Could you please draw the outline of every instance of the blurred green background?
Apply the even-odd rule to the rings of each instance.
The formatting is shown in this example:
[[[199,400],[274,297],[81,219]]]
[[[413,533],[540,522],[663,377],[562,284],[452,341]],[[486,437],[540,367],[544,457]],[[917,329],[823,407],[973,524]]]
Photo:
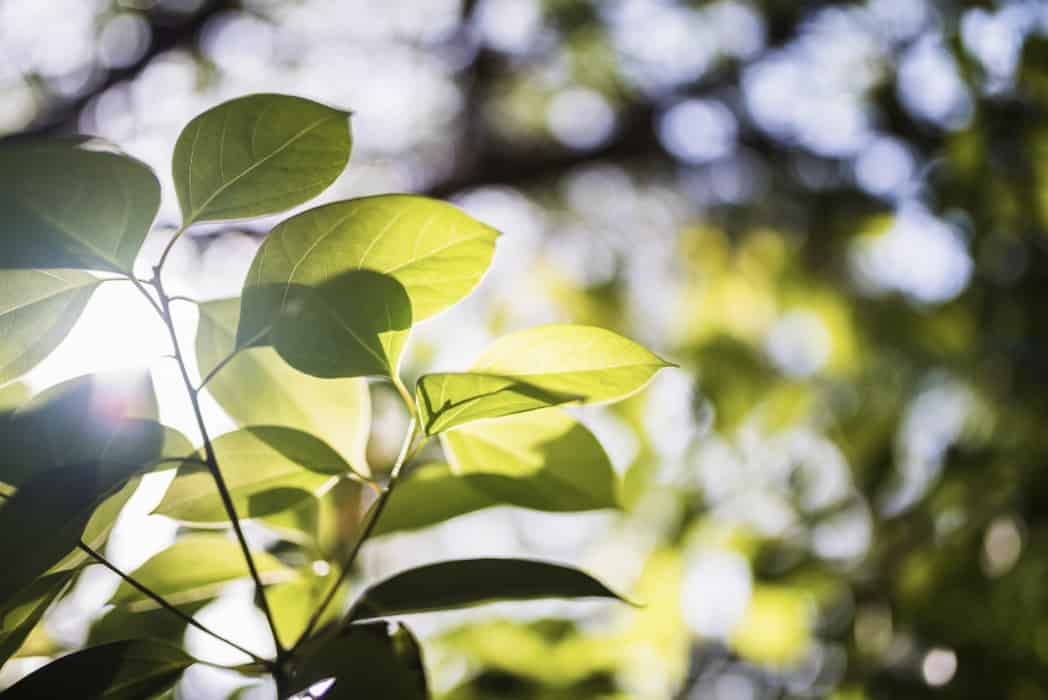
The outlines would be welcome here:
[[[773,698],[1048,698],[1048,38],[1048,5],[1042,0],[589,0],[0,0],[0,134],[45,137],[79,131],[105,137],[154,166],[166,185],[159,225],[178,221],[168,162],[177,131],[195,114],[223,100],[251,92],[287,92],[353,110],[354,152],[348,171],[322,199],[409,190],[447,198],[504,232],[493,267],[474,299],[419,328],[409,369],[462,368],[496,333],[555,320],[601,325],[633,337],[681,365],[625,404],[578,414],[603,441],[621,478],[622,510],[560,515],[499,507],[368,544],[364,564],[374,576],[425,561],[464,555],[535,555],[580,565],[647,605],[535,603],[425,616],[411,622],[423,639],[433,686],[446,700],[761,700]],[[66,344],[28,377],[33,392],[76,374],[151,364],[165,421],[192,434],[159,328],[133,292],[103,288]],[[170,268],[180,292],[204,299],[235,295],[268,223],[199,227],[180,241]],[[10,682],[49,654],[81,643],[114,582],[89,571],[0,677]],[[131,569],[174,538],[175,524],[150,514],[148,494],[129,505],[108,546],[109,557]],[[374,386],[373,464],[388,463],[404,419],[386,387]],[[220,697],[239,681],[212,669],[193,668],[181,683],[179,698]],[[253,633],[249,590],[233,589],[203,614]],[[209,421],[232,426],[211,401]],[[180,330],[191,335],[196,321],[190,308]]]

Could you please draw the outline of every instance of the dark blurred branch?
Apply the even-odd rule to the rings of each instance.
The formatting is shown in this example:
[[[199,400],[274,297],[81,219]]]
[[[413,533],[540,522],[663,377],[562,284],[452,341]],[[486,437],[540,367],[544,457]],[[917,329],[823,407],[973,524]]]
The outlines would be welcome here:
[[[95,98],[119,83],[133,79],[156,57],[175,48],[191,45],[204,25],[211,19],[222,12],[240,7],[240,0],[205,0],[196,12],[188,13],[167,12],[157,9],[142,13],[150,27],[151,41],[149,48],[136,62],[124,68],[109,70],[90,90],[76,98],[56,105],[39,116],[36,121],[19,135],[28,137],[52,136],[76,132],[80,113]]]

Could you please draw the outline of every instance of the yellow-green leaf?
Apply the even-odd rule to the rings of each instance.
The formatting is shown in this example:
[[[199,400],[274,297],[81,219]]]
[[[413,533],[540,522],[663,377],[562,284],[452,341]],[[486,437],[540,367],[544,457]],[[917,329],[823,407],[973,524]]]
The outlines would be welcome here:
[[[511,377],[491,374],[467,373],[442,373],[422,376],[417,383],[416,400],[418,406],[420,421],[427,435],[434,435],[459,425],[478,420],[511,415],[571,402],[581,398],[575,395],[552,392]]]
[[[245,284],[238,338],[239,346],[270,341],[289,364],[306,373],[322,377],[395,376],[410,326],[456,303],[472,291],[490,264],[497,232],[446,203],[410,195],[387,195],[344,201],[312,209],[286,221],[272,231],[256,255]]]
[[[279,426],[255,426],[219,436],[213,443],[215,453],[238,515],[245,518],[259,517],[291,508],[328,488],[340,474],[346,473],[351,469],[339,454],[321,440],[301,431]],[[179,520],[196,523],[225,524],[228,518],[210,472],[201,462],[201,454],[195,460],[181,465],[175,478],[155,512]]]
[[[501,337],[486,349],[472,367],[470,371],[511,376],[548,391],[579,396],[584,403],[599,403],[621,400],[640,390],[662,369],[672,365],[633,341],[605,329],[591,326],[558,324],[526,329]]]
[[[285,426],[311,433],[324,440],[340,453],[358,472],[367,473],[366,449],[370,426],[370,399],[366,379],[319,379],[291,368],[271,347],[244,348],[209,381],[207,389],[229,415],[243,426],[263,424]],[[202,304],[196,342],[197,358],[201,373],[205,375],[233,352],[240,309],[240,299],[230,299]]]
[[[149,559],[132,573],[133,578],[172,604],[183,605],[213,597],[229,582],[248,577],[249,573],[239,545],[235,540],[220,534],[196,534],[184,538]],[[297,573],[266,552],[253,552],[253,558],[264,584],[270,584],[288,581],[297,577]],[[140,610],[156,608],[155,602],[124,581],[109,602],[115,605],[131,605]]]
[[[351,139],[348,113],[302,98],[273,94],[255,94],[228,101],[194,118],[183,130],[176,143],[173,160],[173,178],[185,226],[193,222],[239,219],[279,213],[311,199],[332,184],[345,168],[350,155]]]

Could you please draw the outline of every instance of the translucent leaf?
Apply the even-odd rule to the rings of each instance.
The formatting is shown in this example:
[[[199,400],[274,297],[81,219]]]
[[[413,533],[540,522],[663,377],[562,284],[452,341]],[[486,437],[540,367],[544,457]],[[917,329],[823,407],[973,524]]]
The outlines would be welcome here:
[[[131,574],[135,579],[171,603],[181,605],[214,597],[227,583],[250,576],[239,545],[235,540],[219,534],[196,534],[181,539],[148,560]],[[297,574],[271,555],[264,552],[253,552],[253,558],[264,584],[276,583],[296,578]],[[154,602],[124,581],[109,602],[115,605],[132,605],[137,611],[157,607]]]
[[[458,608],[499,601],[550,598],[622,598],[594,578],[577,569],[544,562],[519,559],[484,558],[441,562],[405,571],[368,588],[354,605],[351,619],[355,620]]]
[[[139,700],[162,692],[175,684],[185,669],[197,661],[177,647],[158,641],[142,639],[115,642],[85,649],[60,657],[29,675],[3,693],[4,700],[39,700],[43,698],[91,698],[95,700]]]
[[[347,473],[350,468],[340,455],[324,442],[304,432],[279,426],[256,426],[219,436],[213,443],[217,459],[239,516],[248,518],[259,517],[292,508],[329,487],[338,475]],[[187,522],[225,524],[228,518],[209,470],[197,461],[182,464],[175,479],[154,512]]]
[[[291,427],[316,435],[331,445],[359,472],[367,473],[366,448],[370,427],[370,401],[366,379],[318,379],[291,368],[271,347],[255,347],[243,350],[211,379],[206,388],[232,418],[244,426],[265,424]],[[206,374],[233,351],[240,309],[240,299],[230,299],[201,304],[196,343],[198,363],[202,374]]]
[[[0,608],[0,667],[16,653],[51,604],[61,593],[74,574],[71,570],[47,575],[38,579],[25,589],[6,605]]]
[[[382,622],[347,626],[339,631],[338,635],[303,648],[303,666],[292,682],[291,692],[297,693],[326,680],[335,681],[328,690],[318,697],[328,700],[355,700],[359,698],[395,698],[399,700],[428,700],[429,694],[420,644],[405,626],[398,624],[392,626]]]
[[[228,101],[194,118],[183,130],[176,143],[173,159],[173,176],[184,223],[248,218],[281,212],[307,201],[320,193],[335,181],[347,164],[351,148],[349,114],[306,99],[277,94],[255,94]]]
[[[472,291],[490,265],[498,232],[447,203],[419,196],[397,194],[368,197],[337,202],[306,211],[283,222],[272,231],[257,254],[248,277],[249,287],[288,284],[316,285],[344,272],[366,269],[392,276],[404,286],[410,299],[413,319],[421,321],[455,304]],[[252,328],[259,323],[253,313],[245,313],[246,320]]]
[[[412,322],[410,303],[404,289],[394,278],[366,270],[346,272],[313,287],[296,284],[277,287],[245,287],[242,313],[272,313],[263,319],[269,325],[254,335],[271,343],[286,362],[302,372],[321,378],[372,376],[392,376],[396,375]],[[245,319],[242,314],[238,339],[241,346],[253,343],[245,330]],[[268,305],[274,292],[278,292],[275,306]]]
[[[48,268],[83,268],[129,273],[159,207],[160,185],[147,165],[128,157],[96,146],[97,142],[75,139],[0,146],[0,232],[0,269]]]
[[[571,402],[580,398],[574,395],[551,392],[511,377],[489,374],[467,373],[445,373],[422,376],[417,383],[416,399],[421,423],[427,435],[434,435],[459,425],[478,420],[506,416]]]
[[[620,400],[638,391],[648,383],[660,369],[673,366],[636,343],[610,331],[598,327],[562,324],[530,328],[501,337],[486,349],[472,367],[471,371],[511,376],[548,391],[579,396],[585,404]]]
[[[26,373],[51,353],[72,328],[100,281],[88,273],[76,270],[2,270],[0,274],[0,336],[5,340],[0,346],[0,385]]]

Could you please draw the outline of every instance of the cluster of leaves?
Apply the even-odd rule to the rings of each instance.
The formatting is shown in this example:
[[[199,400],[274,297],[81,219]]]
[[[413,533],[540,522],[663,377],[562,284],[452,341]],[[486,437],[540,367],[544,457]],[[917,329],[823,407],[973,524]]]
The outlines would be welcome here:
[[[350,158],[349,114],[290,95],[252,95],[224,103],[191,121],[176,142],[172,170],[183,221],[146,279],[135,275],[134,264],[160,204],[160,185],[148,167],[97,142],[86,139],[10,145],[0,150],[0,329],[0,383],[11,383],[45,358],[61,342],[100,284],[133,284],[162,319],[204,443],[196,450],[182,434],[161,424],[149,378],[114,387],[92,376],[71,380],[12,408],[0,417],[0,556],[8,565],[0,586],[0,664],[18,652],[36,625],[88,564],[100,563],[123,579],[84,649],[60,657],[0,694],[6,700],[46,697],[166,698],[186,667],[199,662],[179,647],[188,624],[237,648],[252,660],[237,670],[252,676],[273,676],[282,699],[314,688],[312,697],[428,697],[420,649],[408,629],[385,618],[489,602],[547,597],[618,597],[600,582],[577,569],[530,560],[484,559],[449,561],[411,569],[350,595],[348,582],[363,542],[373,536],[432,524],[499,503],[560,512],[615,507],[620,500],[615,475],[600,444],[563,406],[618,401],[640,390],[667,363],[631,341],[595,326],[553,325],[516,332],[493,343],[467,372],[422,375],[411,392],[398,369],[412,326],[463,300],[478,284],[492,260],[498,233],[448,204],[418,196],[386,195],[335,202],[296,214],[274,227],[254,259],[241,298],[201,304],[195,350],[202,379],[193,381],[172,318],[173,298],[163,284],[164,264],[176,240],[193,224],[258,217],[286,211],[318,195],[340,175]],[[184,525],[177,541],[130,573],[121,571],[100,553],[118,514],[145,473],[173,468],[177,473],[156,511]],[[250,577],[274,640],[272,658],[244,648],[192,617],[230,581]],[[412,419],[395,464],[373,472],[364,456],[370,417],[368,377],[392,382]],[[347,487],[371,505],[348,538],[333,529],[333,514]],[[205,387],[242,428],[212,440],[198,402]],[[277,544],[261,551],[244,535],[242,518],[270,531]],[[438,437],[447,463],[412,464],[433,437]]]

